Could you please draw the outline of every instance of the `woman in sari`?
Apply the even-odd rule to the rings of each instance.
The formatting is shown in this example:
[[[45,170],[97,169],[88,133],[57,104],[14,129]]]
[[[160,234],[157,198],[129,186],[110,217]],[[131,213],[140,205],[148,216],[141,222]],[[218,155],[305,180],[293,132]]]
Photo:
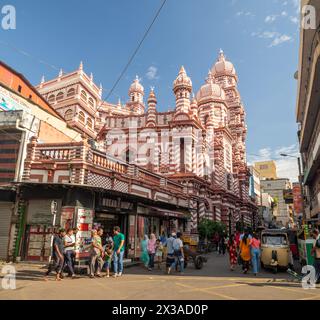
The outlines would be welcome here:
[[[141,242],[141,252],[140,259],[143,263],[146,268],[148,268],[149,260],[148,249],[147,251],[148,243],[149,239],[147,235],[145,235],[143,240]]]
[[[237,263],[237,244],[234,235],[231,235],[227,245],[228,253],[229,251],[230,269],[232,271],[234,271],[235,267]]]
[[[239,245],[240,250],[240,254],[242,261],[243,269],[243,273],[247,273],[249,269],[249,265],[251,258],[250,241],[249,236],[249,232],[248,234],[247,230],[240,241],[240,247]]]

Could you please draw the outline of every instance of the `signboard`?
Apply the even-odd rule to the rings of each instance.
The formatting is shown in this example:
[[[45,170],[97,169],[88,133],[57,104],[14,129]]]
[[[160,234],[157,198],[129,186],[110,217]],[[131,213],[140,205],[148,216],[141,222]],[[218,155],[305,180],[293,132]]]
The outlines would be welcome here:
[[[51,211],[51,200],[30,200],[29,203],[28,207],[27,224],[30,225],[44,225],[51,226],[53,223],[53,219]]]
[[[22,98],[15,94],[14,94],[2,87],[0,87],[0,111],[12,111],[19,110],[30,111],[30,109],[26,101]]]
[[[125,201],[121,201],[117,199],[103,198],[101,201],[101,203],[102,207],[113,208],[119,209],[130,210],[133,208],[133,203]]]
[[[293,204],[293,193],[292,189],[287,189],[283,190],[283,197],[285,201],[286,204]]]
[[[294,183],[293,186],[293,203],[294,211],[295,215],[298,215],[302,213],[303,211],[303,202],[301,194],[301,188],[299,183]]]

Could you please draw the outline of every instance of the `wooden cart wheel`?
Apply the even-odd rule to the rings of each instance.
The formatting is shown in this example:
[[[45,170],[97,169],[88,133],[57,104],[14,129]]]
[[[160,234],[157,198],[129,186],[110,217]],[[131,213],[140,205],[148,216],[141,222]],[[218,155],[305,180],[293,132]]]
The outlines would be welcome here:
[[[202,257],[198,256],[197,258],[196,256],[195,262],[195,266],[197,270],[198,268],[198,270],[203,268],[203,261]]]

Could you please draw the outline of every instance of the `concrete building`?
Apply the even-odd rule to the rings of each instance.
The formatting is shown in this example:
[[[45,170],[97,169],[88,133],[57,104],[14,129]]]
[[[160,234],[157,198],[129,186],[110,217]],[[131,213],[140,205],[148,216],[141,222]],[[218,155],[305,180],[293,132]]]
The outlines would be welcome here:
[[[277,176],[276,163],[273,161],[264,161],[260,162],[256,162],[254,165],[255,168],[258,172],[260,176],[260,179],[275,179],[279,178]]]
[[[290,221],[290,209],[289,205],[285,203],[283,191],[291,188],[291,184],[289,179],[267,179],[265,180],[261,180],[261,185],[263,192],[269,194],[273,199],[276,205],[274,210],[274,214],[278,223],[282,223],[285,227]]]
[[[298,133],[303,169],[303,181],[305,188],[305,207],[307,219],[314,219],[319,221],[320,215],[320,120],[320,113],[319,109],[320,101],[320,93],[319,89],[320,77],[320,37],[319,39],[320,3],[318,0],[301,0],[301,6],[310,5],[314,8],[309,13],[308,25],[304,28],[300,28],[300,43],[299,68],[297,73],[298,85],[298,91],[296,109],[296,117],[299,128]]]

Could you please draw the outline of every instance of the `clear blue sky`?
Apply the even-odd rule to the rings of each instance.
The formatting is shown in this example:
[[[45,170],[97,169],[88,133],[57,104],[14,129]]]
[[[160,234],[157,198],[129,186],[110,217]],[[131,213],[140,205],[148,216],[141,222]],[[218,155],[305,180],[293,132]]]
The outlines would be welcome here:
[[[184,65],[193,82],[195,93],[204,81],[209,68],[216,60],[218,51],[221,47],[227,56],[234,64],[239,76],[239,87],[247,114],[248,133],[247,146],[248,154],[261,154],[263,158],[276,158],[280,147],[293,153],[297,142],[295,118],[296,80],[292,77],[298,66],[298,48],[299,44],[297,0],[168,0],[157,21],[123,79],[119,84],[110,100],[116,102],[120,96],[122,101],[126,101],[128,88],[133,78],[138,74],[147,92],[150,86],[155,86],[159,110],[165,110],[174,106],[174,97],[172,91],[172,83],[178,72],[180,65]],[[15,6],[17,11],[17,29],[13,31],[0,30],[1,59],[22,73],[34,84],[38,84],[42,75],[49,79],[55,77],[59,71],[38,61],[43,60],[58,68],[68,71],[76,69],[82,59],[86,73],[93,72],[95,81],[104,85],[106,95],[129,58],[163,0],[70,0],[66,1],[18,0],[6,1]],[[31,56],[15,51],[12,46],[18,48]]]

